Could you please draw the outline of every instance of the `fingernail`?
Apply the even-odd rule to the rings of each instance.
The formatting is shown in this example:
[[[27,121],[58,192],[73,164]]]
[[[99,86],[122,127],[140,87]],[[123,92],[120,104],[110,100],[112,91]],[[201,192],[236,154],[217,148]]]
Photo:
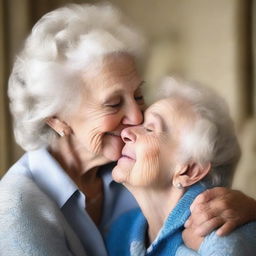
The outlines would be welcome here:
[[[218,236],[222,236],[223,234],[223,232],[221,230],[217,230],[216,233]]]

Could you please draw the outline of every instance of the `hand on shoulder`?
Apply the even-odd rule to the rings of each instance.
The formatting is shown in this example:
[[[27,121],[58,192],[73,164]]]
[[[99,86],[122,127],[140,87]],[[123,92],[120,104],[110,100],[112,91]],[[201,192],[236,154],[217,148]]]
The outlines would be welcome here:
[[[203,237],[210,233],[217,228],[216,234],[222,236],[226,235],[233,231],[236,228],[250,221],[256,220],[256,201],[242,193],[242,192],[221,187],[215,187],[217,188],[210,189],[199,195],[195,200],[191,206],[191,215],[185,225],[186,228],[183,233],[184,241],[189,248],[197,249],[202,237]]]

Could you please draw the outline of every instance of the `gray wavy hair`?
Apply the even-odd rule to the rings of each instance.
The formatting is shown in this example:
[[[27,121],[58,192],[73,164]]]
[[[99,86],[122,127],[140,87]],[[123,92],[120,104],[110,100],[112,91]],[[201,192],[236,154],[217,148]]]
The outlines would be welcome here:
[[[81,71],[85,69],[96,59],[98,60],[109,54],[124,53],[128,54],[138,60],[142,57],[145,42],[140,32],[130,25],[123,15],[115,8],[109,4],[87,5],[88,4],[80,5],[73,4],[55,10],[45,15],[36,23],[26,41],[23,49],[16,59],[14,65],[9,81],[8,94],[10,101],[10,107],[13,118],[14,133],[17,143],[25,150],[33,150],[51,143],[54,139],[56,135],[45,123],[46,118],[64,111],[73,111],[79,100],[79,89],[81,84],[80,80]]]
[[[224,99],[213,90],[195,83],[182,80],[178,80],[171,77],[166,77],[163,81],[158,91],[157,99],[169,98],[179,98],[183,99],[190,104],[192,109],[198,117],[194,126],[185,128],[182,134],[180,150],[180,161],[183,163],[187,162],[191,160],[199,164],[211,163],[212,167],[210,173],[201,182],[208,186],[230,186],[236,166],[240,157],[240,148],[235,131],[233,122],[230,116],[228,107]]]

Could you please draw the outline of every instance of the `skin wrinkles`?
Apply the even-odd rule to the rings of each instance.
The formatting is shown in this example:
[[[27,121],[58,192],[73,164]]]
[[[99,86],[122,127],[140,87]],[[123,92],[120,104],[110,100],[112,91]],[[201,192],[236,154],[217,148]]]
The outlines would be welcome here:
[[[144,82],[137,73],[135,64],[131,56],[119,53],[103,57],[98,64],[96,59],[87,71],[83,72],[81,76],[79,94],[76,109],[69,115],[60,114],[52,117],[47,120],[47,124],[59,134],[65,130],[65,137],[59,137],[55,145],[51,147],[50,151],[76,183],[89,201],[95,197],[92,195],[101,195],[101,199],[103,198],[103,191],[101,178],[97,174],[99,167],[112,161],[116,161],[120,158],[122,149],[124,144],[120,136],[122,129],[134,125],[138,125],[142,123],[143,119],[142,112],[145,108],[143,99],[135,97],[141,96],[140,85]],[[98,225],[100,220],[101,212],[100,207],[103,200],[98,200],[98,204],[88,210],[90,215]]]
[[[100,120],[104,117],[104,113],[99,113],[95,110],[96,111],[90,111],[88,115],[84,115],[82,114],[80,118],[77,119],[79,120],[74,120],[74,122],[70,122],[71,127],[73,127],[74,135],[78,137],[83,136],[83,133],[87,133],[88,139],[83,141],[85,142],[82,144],[83,148],[89,148],[92,153],[98,154],[100,153],[101,143],[103,132],[100,131],[101,125]],[[93,124],[94,125],[89,124],[87,129],[83,130],[82,132],[78,129],[76,129],[76,125],[78,125],[78,127],[82,126],[86,121],[86,119],[91,119]],[[82,112],[81,108],[80,110],[79,108],[78,113],[82,113]],[[73,123],[77,123],[74,126]],[[90,105],[88,108],[91,109]]]
[[[177,149],[177,156],[175,160],[176,162],[180,162],[181,158],[179,155],[183,155],[184,152],[182,152],[183,141],[188,128],[189,126],[189,130],[193,129],[194,126],[198,117],[196,113],[191,109],[191,103],[183,98],[175,97],[177,98],[169,98],[168,100],[164,99],[157,102],[151,108],[147,109],[150,110],[149,116],[151,115],[155,116],[159,113],[165,113],[169,120],[168,125],[164,122],[163,123],[163,128],[166,132],[163,138],[165,142],[170,141],[167,143],[176,143]],[[175,137],[169,135],[175,134]]]
[[[113,176],[115,180],[118,176],[118,182],[123,182],[128,187],[130,183],[133,187],[140,186],[155,186],[164,187],[170,185],[172,176],[170,173],[175,170],[175,165],[172,163],[177,163],[179,159],[178,157],[180,152],[180,144],[182,140],[182,135],[185,130],[184,127],[186,127],[195,120],[195,113],[190,110],[191,105],[182,99],[176,98],[171,98],[167,100],[164,99],[154,104],[145,111],[145,119],[142,126],[134,127],[130,128],[135,135],[136,139],[134,143],[126,142],[125,146],[131,150],[136,152],[136,161],[133,163],[123,165],[118,163],[117,169],[113,171]],[[164,116],[168,116],[168,123],[165,122]],[[121,173],[117,173],[118,168]]]
[[[87,71],[83,73],[82,79],[86,85],[82,91],[83,95],[81,104],[77,111],[77,115],[67,122],[72,128],[76,137],[82,142],[84,148],[97,155],[102,154],[111,160],[117,160],[120,156],[123,143],[120,137],[110,135],[112,134],[120,135],[122,129],[128,125],[137,124],[143,119],[137,120],[139,114],[144,108],[144,103],[143,99],[137,100],[134,98],[141,94],[139,86],[144,82],[137,75],[133,60],[128,55],[121,58],[110,57],[104,61],[105,66],[100,69],[100,75],[95,71],[91,73]],[[115,104],[120,102],[120,106],[115,107],[108,106],[111,104]]]
[[[159,155],[160,151],[160,145],[158,141],[153,137],[153,138],[146,136],[141,139],[140,144],[136,150],[136,155],[140,155],[144,156],[141,161],[136,161],[133,174],[131,178],[131,182],[136,186],[136,184],[140,184],[138,185],[143,186],[151,185],[156,179],[158,175],[158,173],[154,171],[156,167],[160,165],[160,159]],[[141,170],[145,170],[142,176],[141,174]]]
[[[193,124],[193,121],[197,120],[196,119],[196,114],[191,108],[191,103],[186,100],[182,98],[177,97],[175,98],[169,98],[169,100],[165,100],[165,99],[159,101],[153,105],[151,109],[149,109],[152,113],[152,114],[156,113],[167,112],[166,115],[170,118],[169,125],[169,129],[171,129],[174,125],[179,124],[179,127],[183,127],[182,126],[186,127],[188,123]],[[179,131],[178,128],[177,131]]]
[[[167,159],[171,158],[176,159],[176,155],[175,150],[168,149],[169,145],[174,145],[175,149],[178,145],[177,139],[173,140],[166,135],[168,134],[163,132],[159,132],[154,136],[147,140],[151,140],[151,144],[146,142],[145,146],[151,148],[151,152],[149,149],[146,153],[146,155],[143,161],[145,165],[149,170],[148,173],[150,176],[150,181],[147,185],[155,188],[160,187],[165,187],[170,185],[171,175],[168,175],[172,172],[173,168]],[[162,171],[160,170],[166,170],[166,164],[168,167],[168,172]],[[154,161],[154,157],[156,160],[158,161]],[[145,155],[145,150],[144,153]]]
[[[92,111],[90,112],[89,119],[91,119],[93,124],[91,130],[89,130],[88,135],[89,140],[88,145],[92,152],[96,154],[100,154],[101,152],[103,142],[104,132],[101,131],[101,121],[106,122],[107,120],[106,116],[110,115],[107,110],[102,111],[98,111],[98,109],[94,111]]]
[[[140,136],[139,132],[135,135],[137,136],[136,147],[136,156],[143,156],[141,161],[131,161],[120,167],[123,170],[114,173],[116,179],[120,182],[124,183],[131,180],[132,184],[136,185],[140,185],[144,184],[145,186],[148,185],[157,174],[152,171],[153,166],[159,165],[158,153],[160,149],[158,141],[153,138],[149,136]],[[146,164],[146,167],[141,165],[141,163]],[[140,131],[140,133],[144,133],[144,131]],[[146,147],[146,145],[150,145],[150,147]],[[131,168],[134,171],[130,172]],[[142,127],[141,130],[145,130]],[[150,148],[150,151],[147,149]],[[144,153],[147,152],[147,154]]]
[[[116,77],[115,77],[111,76],[105,77],[103,75],[103,83],[104,88],[108,88],[108,86],[112,87],[115,83],[119,83],[121,82],[116,79],[117,76],[122,81],[125,79],[128,83],[129,84],[134,84],[134,80],[137,79],[137,70],[136,65],[133,59],[128,55],[125,54],[123,55],[127,57],[125,58],[120,60],[119,63],[120,64],[118,69],[116,69]],[[107,76],[109,72],[112,72],[113,64],[115,67],[117,58],[120,59],[119,56],[115,57],[116,56],[112,56],[112,59],[111,57],[109,61],[107,56],[105,59],[104,58],[106,67],[105,72]],[[126,59],[125,60],[125,61],[122,60]]]
[[[113,171],[113,176],[115,180],[118,180],[118,182],[126,183],[127,187],[130,182],[134,186],[153,186],[158,184],[157,180],[161,179],[163,181],[167,182],[166,175],[163,173],[155,170],[160,170],[161,164],[163,161],[161,151],[164,151],[167,146],[168,148],[168,138],[165,132],[160,131],[154,132],[147,132],[145,127],[140,127],[136,133],[136,141],[132,149],[136,151],[136,161],[133,162],[126,165],[121,165],[116,169],[120,171]],[[134,131],[136,128],[134,126]]]
[[[139,204],[141,209],[149,224],[148,229],[149,240],[152,242],[156,237],[168,215],[176,205],[187,187],[198,181],[191,175],[193,181],[190,181],[190,172],[187,172],[187,164],[178,161],[180,152],[180,147],[185,130],[185,127],[192,125],[192,120],[196,120],[196,115],[191,109],[191,104],[178,98],[170,98],[161,100],[154,104],[146,110],[144,122],[142,125],[127,128],[122,131],[122,138],[125,142],[124,153],[133,156],[135,152],[134,160],[120,159],[117,164],[112,173],[113,178],[118,182],[121,180],[134,196]],[[177,183],[182,182],[183,189],[178,189],[172,185]],[[199,180],[200,172],[196,173]],[[161,117],[166,123],[161,123]],[[152,211],[152,204],[156,210]]]

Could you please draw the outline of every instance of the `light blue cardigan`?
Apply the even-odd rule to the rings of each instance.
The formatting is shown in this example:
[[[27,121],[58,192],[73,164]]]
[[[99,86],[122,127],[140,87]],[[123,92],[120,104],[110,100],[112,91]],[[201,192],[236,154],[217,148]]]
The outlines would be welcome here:
[[[32,180],[24,175],[14,174],[16,175],[8,175],[3,178],[0,183],[0,255],[3,256],[85,256],[86,254],[79,239],[65,219],[58,206],[44,194]],[[31,208],[32,205],[37,207]]]
[[[205,238],[198,252],[195,252],[186,247],[183,242],[181,236],[184,224],[190,214],[190,206],[196,196],[205,189],[202,185],[197,184],[191,187],[180,200],[177,205],[168,217],[157,237],[149,247],[145,248],[146,241],[145,243],[147,229],[148,227],[147,222],[140,209],[132,210],[120,217],[118,219],[113,225],[106,239],[107,248],[110,256],[116,256],[120,255],[125,256],[140,256],[144,255],[169,256],[194,256],[198,255],[209,256],[256,256],[256,222],[248,224],[236,230],[228,236],[224,237],[219,237],[213,232]]]

